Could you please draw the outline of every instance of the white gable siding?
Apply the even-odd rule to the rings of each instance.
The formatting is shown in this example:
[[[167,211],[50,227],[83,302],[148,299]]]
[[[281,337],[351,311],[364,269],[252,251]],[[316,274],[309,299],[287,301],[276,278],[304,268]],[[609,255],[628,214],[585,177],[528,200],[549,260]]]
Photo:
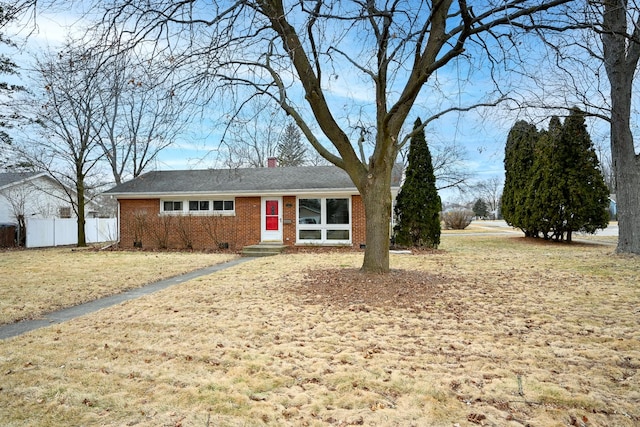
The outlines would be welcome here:
[[[59,217],[60,208],[65,207],[71,207],[70,203],[66,200],[66,196],[63,190],[54,182],[45,176],[41,176],[36,178],[18,183],[8,186],[0,191],[0,223],[16,223],[13,205],[23,205],[25,217],[36,218],[52,218]]]

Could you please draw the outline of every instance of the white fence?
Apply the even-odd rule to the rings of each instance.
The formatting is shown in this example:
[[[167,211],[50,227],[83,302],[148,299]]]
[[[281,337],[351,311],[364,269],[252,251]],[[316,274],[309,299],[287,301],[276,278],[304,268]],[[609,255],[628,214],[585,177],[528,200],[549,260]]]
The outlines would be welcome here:
[[[28,248],[41,247],[47,247],[77,244],[77,222],[75,218],[67,219],[61,219],[57,218],[49,219],[42,219],[28,218],[26,221],[26,242],[25,246]],[[91,218],[86,220],[85,225],[86,243],[93,243],[113,241],[117,240],[117,220],[114,218]]]

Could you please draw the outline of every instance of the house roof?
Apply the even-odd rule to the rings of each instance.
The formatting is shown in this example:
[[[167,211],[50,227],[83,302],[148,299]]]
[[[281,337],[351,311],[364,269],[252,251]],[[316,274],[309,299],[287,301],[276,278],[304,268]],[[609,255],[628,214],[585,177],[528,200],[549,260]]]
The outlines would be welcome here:
[[[17,184],[45,174],[42,172],[5,172],[0,174],[0,190]]]
[[[188,170],[172,171],[155,171],[144,174],[130,181],[118,185],[103,193],[123,198],[141,196],[161,196],[203,194],[240,194],[245,195],[274,193],[291,194],[301,193],[342,192],[348,191],[357,193],[357,189],[345,171],[334,166],[306,166],[298,167]],[[399,189],[402,170],[401,165],[395,165],[392,180],[392,189]]]

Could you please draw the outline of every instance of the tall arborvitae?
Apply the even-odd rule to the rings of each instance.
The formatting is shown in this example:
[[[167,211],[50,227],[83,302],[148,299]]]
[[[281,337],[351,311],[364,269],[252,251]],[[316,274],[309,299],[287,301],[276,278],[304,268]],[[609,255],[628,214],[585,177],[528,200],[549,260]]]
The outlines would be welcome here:
[[[505,181],[501,203],[502,216],[508,224],[523,230],[527,236],[538,234],[537,230],[530,220],[530,216],[525,202],[527,198],[527,186],[531,178],[530,174],[534,159],[534,148],[539,137],[539,134],[535,126],[524,121],[517,121],[508,134],[505,150]]]
[[[573,231],[580,231],[592,233],[608,225],[608,191],[601,173],[594,148],[586,128],[583,113],[574,108],[563,126],[557,117],[552,117],[548,131],[543,131],[533,143],[528,137],[534,134],[526,130],[532,126],[519,121],[510,133],[505,154],[506,179],[502,205],[504,216],[508,223],[523,230],[527,236],[550,238],[571,241]]]
[[[583,112],[575,107],[565,121],[562,131],[562,145],[564,153],[562,166],[565,170],[566,182],[564,208],[563,228],[557,231],[565,234],[566,240],[571,241],[573,231],[593,233],[598,229],[606,228],[608,224],[609,191],[606,185],[592,141],[587,130]]]
[[[439,214],[441,210],[441,199],[437,192],[435,175],[433,169],[432,160],[420,119],[417,119],[414,126],[415,133],[410,142],[407,167],[405,180],[397,198],[394,212],[397,220],[394,232],[396,245],[437,248],[440,242],[441,228]]]
[[[553,231],[562,224],[562,212],[564,204],[564,196],[566,185],[566,179],[562,165],[558,158],[562,155],[561,145],[562,125],[558,116],[553,116],[550,121],[549,130],[541,132],[538,140],[535,146],[534,159],[529,175],[531,179],[523,189],[527,193],[523,203],[527,207],[528,217],[527,221],[536,231],[532,236],[537,237],[541,233],[544,238],[549,238]]]

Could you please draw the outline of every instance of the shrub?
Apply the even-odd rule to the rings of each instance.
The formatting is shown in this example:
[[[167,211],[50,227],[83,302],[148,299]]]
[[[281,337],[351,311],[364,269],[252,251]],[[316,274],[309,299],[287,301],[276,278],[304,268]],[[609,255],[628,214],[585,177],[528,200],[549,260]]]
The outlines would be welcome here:
[[[185,249],[193,249],[193,232],[192,215],[187,215],[185,216],[179,216],[177,223],[177,233],[180,240],[182,244]]]
[[[466,209],[458,209],[446,212],[442,214],[442,219],[444,223],[445,229],[461,230],[466,228],[471,222],[473,217],[473,211]]]
[[[170,231],[171,231],[173,216],[163,215],[154,218],[153,223],[151,229],[153,238],[155,242],[158,249],[168,249]]]

